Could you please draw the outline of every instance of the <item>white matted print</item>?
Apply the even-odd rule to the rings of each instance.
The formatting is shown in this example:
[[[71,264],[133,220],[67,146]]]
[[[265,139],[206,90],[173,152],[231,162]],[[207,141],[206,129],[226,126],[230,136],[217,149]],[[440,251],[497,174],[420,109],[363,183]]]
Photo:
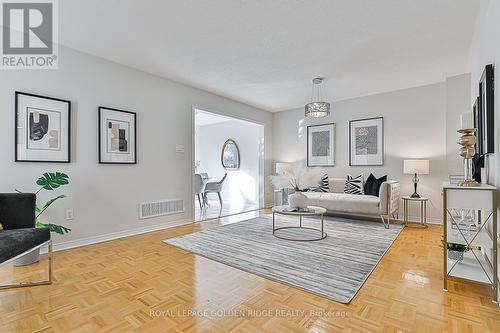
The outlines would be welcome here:
[[[307,127],[307,166],[334,166],[335,146],[335,123],[330,124],[316,125]]]
[[[99,163],[106,164],[136,164],[136,113],[114,109],[103,107],[99,107]]]
[[[15,92],[15,122],[16,126],[15,147],[15,161],[20,162],[45,162],[70,163],[70,122],[71,102],[66,100],[59,99],[37,95],[20,92]]]
[[[373,118],[349,121],[349,144],[350,166],[369,166],[384,165],[384,137],[383,120],[382,116],[377,118]]]

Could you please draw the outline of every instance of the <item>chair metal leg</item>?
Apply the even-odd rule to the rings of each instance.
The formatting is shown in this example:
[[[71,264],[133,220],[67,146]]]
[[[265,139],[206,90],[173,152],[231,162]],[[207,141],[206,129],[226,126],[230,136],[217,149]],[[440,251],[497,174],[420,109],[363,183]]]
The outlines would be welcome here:
[[[48,285],[52,284],[52,263],[53,249],[52,240],[48,240],[48,279],[46,280],[30,282],[32,281],[24,282],[22,282],[11,284],[0,285],[0,290],[4,289],[17,288],[24,287],[37,286],[44,285]]]
[[[197,194],[198,202],[199,200],[200,209],[202,209],[204,204],[204,201],[202,205],[202,201],[200,195],[201,194]]]
[[[209,203],[208,202],[208,193],[204,192],[206,193],[203,193],[202,197],[203,197],[204,204],[208,207],[210,207]]]
[[[223,205],[221,196],[220,192],[217,193],[219,198],[221,208],[222,208],[222,204]]]

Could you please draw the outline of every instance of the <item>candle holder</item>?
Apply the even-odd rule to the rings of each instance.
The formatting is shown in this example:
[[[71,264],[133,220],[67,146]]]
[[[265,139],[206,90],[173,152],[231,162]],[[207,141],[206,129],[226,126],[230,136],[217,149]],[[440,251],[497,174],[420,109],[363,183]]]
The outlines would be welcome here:
[[[475,149],[474,145],[476,144],[477,140],[475,133],[478,130],[475,128],[465,128],[457,131],[462,135],[457,143],[461,146],[459,153],[460,156],[464,158],[464,180],[458,183],[458,186],[466,187],[470,187],[481,186],[478,182],[473,179],[473,164],[472,159],[475,154]]]

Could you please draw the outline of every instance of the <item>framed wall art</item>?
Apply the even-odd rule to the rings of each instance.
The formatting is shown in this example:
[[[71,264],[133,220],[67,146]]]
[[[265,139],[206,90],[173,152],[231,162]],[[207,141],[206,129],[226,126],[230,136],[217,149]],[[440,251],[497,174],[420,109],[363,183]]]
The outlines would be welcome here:
[[[481,148],[482,150],[481,154],[493,154],[495,149],[494,134],[495,127],[494,122],[494,90],[493,86],[494,82],[494,70],[493,65],[490,64],[485,67],[479,82],[479,107],[482,119],[481,137],[477,136],[482,140]]]
[[[477,130],[476,134],[477,140],[475,147],[476,145],[476,153],[480,155],[484,154],[483,153],[483,146],[482,148],[483,140],[483,123],[481,110],[479,109],[480,99],[481,98],[477,97],[473,107],[474,126]]]
[[[307,127],[307,166],[313,167],[316,166],[329,167],[334,166],[335,148],[335,123],[328,123],[330,124],[315,125]]]
[[[137,164],[137,142],[136,113],[127,111],[104,107],[99,107],[98,111],[99,155],[99,164]]]
[[[383,117],[378,117],[376,118],[353,120],[349,122],[349,166],[375,166],[384,164],[384,138]]]
[[[71,135],[71,101],[49,97],[16,91],[15,94],[15,162],[35,162],[70,163]]]

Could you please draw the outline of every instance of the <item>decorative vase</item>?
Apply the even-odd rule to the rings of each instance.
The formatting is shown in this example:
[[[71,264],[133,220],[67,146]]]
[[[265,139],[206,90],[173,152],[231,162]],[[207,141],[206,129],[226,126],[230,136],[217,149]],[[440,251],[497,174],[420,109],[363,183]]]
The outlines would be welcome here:
[[[477,130],[476,128],[464,128],[457,131],[461,134],[458,144],[461,146],[459,155],[464,158],[464,180],[458,183],[458,186],[469,187],[479,186],[480,185],[477,181],[473,179],[473,163],[472,159],[476,153],[474,144],[475,145],[477,141],[475,134]]]
[[[448,258],[460,262],[463,260],[464,252],[460,251],[448,250]]]
[[[294,193],[289,195],[288,198],[289,205],[291,208],[302,209],[308,208],[307,207],[307,203],[308,199],[307,198],[302,192],[298,191]]]
[[[13,261],[13,265],[16,266],[25,266],[33,264],[39,262],[40,248],[37,248],[23,256]]]

